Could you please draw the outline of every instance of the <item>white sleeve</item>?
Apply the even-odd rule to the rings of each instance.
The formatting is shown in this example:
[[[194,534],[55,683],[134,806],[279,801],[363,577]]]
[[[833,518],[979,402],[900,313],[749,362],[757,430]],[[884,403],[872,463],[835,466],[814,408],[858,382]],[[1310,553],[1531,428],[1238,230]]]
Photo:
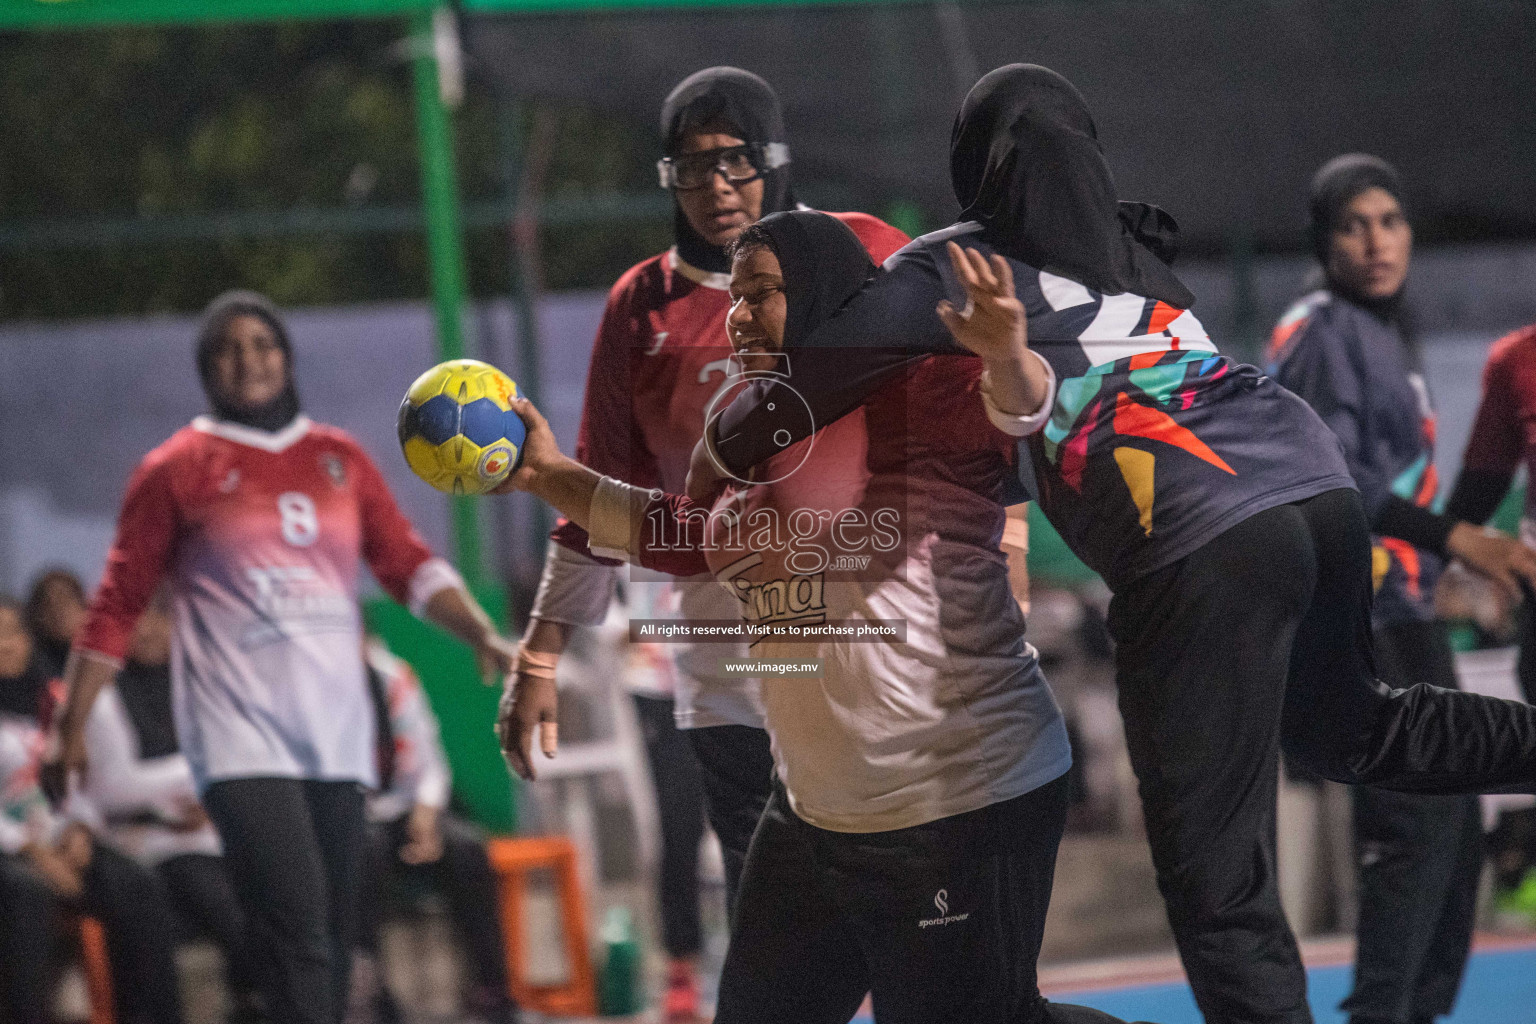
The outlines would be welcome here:
[[[0,853],[13,856],[19,854],[28,844],[30,840],[30,834],[24,824],[4,814],[0,814]]]
[[[427,604],[433,596],[446,589],[466,589],[465,582],[457,570],[443,558],[433,557],[423,562],[411,577],[408,587],[408,608],[418,618],[424,618]]]
[[[595,626],[603,623],[615,592],[618,567],[601,564],[560,544],[550,542],[543,573],[530,614],[532,618],[576,626]]]
[[[1028,353],[1038,360],[1045,369],[1047,380],[1047,391],[1041,406],[1034,413],[1022,415],[1003,411],[994,403],[989,375],[984,370],[980,385],[985,411],[990,421],[1001,431],[1015,437],[1024,437],[1039,431],[1048,423],[1055,403],[1057,382],[1054,371],[1048,362],[1031,348]]]
[[[181,816],[183,804],[197,798],[186,758],[176,755],[143,760],[138,757],[137,743],[120,696],[114,685],[104,690],[97,699],[88,718],[84,735],[90,767],[82,794],[107,825],[116,820],[149,813],[172,822]]]
[[[384,675],[388,691],[386,697],[391,703],[390,722],[398,750],[403,756],[397,758],[396,773],[389,791],[407,806],[418,802],[441,810],[447,805],[451,787],[451,773],[440,741],[439,726],[424,690],[413,676],[406,678],[394,673],[410,670],[400,666]]]
[[[438,721],[422,695],[424,728],[421,741],[424,764],[418,780],[414,797],[415,802],[441,810],[447,807],[451,790],[451,772],[440,739]]]

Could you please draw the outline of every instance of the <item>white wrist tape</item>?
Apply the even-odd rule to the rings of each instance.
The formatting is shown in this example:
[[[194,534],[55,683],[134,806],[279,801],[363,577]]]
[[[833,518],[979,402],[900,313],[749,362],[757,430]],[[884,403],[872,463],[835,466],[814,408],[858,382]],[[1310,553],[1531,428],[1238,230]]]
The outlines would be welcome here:
[[[983,370],[980,387],[985,410],[989,420],[1001,431],[1015,437],[1027,436],[1041,430],[1049,420],[1055,401],[1057,382],[1053,369],[1045,359],[1031,349],[1028,353],[1040,362],[1046,373],[1046,394],[1039,408],[1031,414],[1020,414],[1004,411],[998,407],[993,398],[990,375]]]
[[[600,480],[592,497],[589,514],[589,549],[597,556],[633,562],[641,518],[653,495],[652,491],[630,485],[606,475]]]

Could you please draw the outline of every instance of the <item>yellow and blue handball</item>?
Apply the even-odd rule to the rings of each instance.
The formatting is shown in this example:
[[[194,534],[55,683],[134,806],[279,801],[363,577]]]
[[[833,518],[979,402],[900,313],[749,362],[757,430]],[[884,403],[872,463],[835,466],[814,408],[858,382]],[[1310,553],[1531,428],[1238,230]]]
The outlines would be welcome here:
[[[515,382],[496,367],[478,360],[460,359],[440,363],[417,378],[407,392],[398,414],[398,435],[406,461],[414,473],[435,488],[451,494],[480,494],[501,484],[516,467],[526,436],[526,426],[510,405],[519,394]]]

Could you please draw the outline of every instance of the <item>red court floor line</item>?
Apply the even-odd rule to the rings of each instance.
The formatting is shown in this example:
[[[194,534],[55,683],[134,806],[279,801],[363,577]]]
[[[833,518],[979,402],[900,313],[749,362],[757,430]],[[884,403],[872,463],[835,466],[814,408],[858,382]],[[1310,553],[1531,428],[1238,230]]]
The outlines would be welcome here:
[[[1042,967],[1039,972],[1039,987],[1046,997],[1067,992],[1083,992],[1153,985],[1182,983],[1186,980],[1178,957],[1171,953],[1106,960],[1085,961]],[[1345,965],[1353,962],[1354,938],[1343,936],[1309,940],[1302,943],[1303,960],[1309,968]],[[1474,940],[1474,950],[1483,951],[1536,948],[1536,933],[1479,933]]]

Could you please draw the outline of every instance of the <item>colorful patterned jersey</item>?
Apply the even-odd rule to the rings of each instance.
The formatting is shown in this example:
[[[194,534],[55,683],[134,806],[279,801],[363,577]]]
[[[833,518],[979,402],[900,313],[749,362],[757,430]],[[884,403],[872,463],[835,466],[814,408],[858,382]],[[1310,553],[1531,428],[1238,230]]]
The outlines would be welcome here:
[[[440,810],[448,806],[452,780],[446,753],[441,745],[439,724],[417,675],[410,664],[392,654],[379,640],[371,639],[367,642],[365,655],[367,667],[379,676],[393,746],[392,757],[393,775],[388,789],[370,795],[367,805],[368,819],[379,822],[394,821],[409,813],[414,805],[421,804]]]
[[[1266,359],[1271,373],[1286,387],[1308,402],[1341,442],[1345,458],[1370,521],[1374,521],[1383,504],[1391,495],[1428,508],[1438,496],[1438,477],[1433,459],[1437,423],[1417,357],[1398,331],[1362,307],[1326,290],[1304,295],[1282,318],[1273,331]],[[1434,619],[1433,592],[1442,565],[1438,556],[1396,537],[1373,537],[1373,576],[1378,587],[1372,615],[1377,625]]]
[[[1306,405],[1251,366],[1235,364],[1218,353],[1194,314],[1139,295],[1104,295],[1069,279],[1010,260],[1018,296],[1027,309],[1030,348],[1049,362],[1059,383],[1049,426],[1027,439],[1033,483],[1006,497],[1008,504],[1032,495],[1073,551],[1114,588],[1179,559],[1245,518],[1269,508],[1352,484],[1337,442]],[[804,437],[807,424],[793,412],[808,406],[818,427],[854,409],[895,367],[930,354],[961,353],[933,310],[942,298],[963,307],[966,293],[954,276],[944,245],[952,239],[990,255],[975,223],[962,223],[917,239],[886,262],[885,270],[796,350],[789,384],[768,386],[726,412],[717,431],[717,451],[735,472],[772,455],[771,437]],[[785,388],[799,393],[806,405],[796,406]],[[768,413],[771,404],[790,415]]]
[[[146,456],[129,481],[106,571],[76,647],[114,661],[123,658],[136,620],[164,578],[170,583],[174,620],[172,674],[177,734],[200,791],[214,780],[266,776],[375,782],[374,718],[363,671],[358,584],[364,562],[389,595],[419,611],[437,590],[460,583],[456,573],[428,550],[399,510],[377,468],[351,436],[301,417],[279,432],[267,433],[201,417]]]

